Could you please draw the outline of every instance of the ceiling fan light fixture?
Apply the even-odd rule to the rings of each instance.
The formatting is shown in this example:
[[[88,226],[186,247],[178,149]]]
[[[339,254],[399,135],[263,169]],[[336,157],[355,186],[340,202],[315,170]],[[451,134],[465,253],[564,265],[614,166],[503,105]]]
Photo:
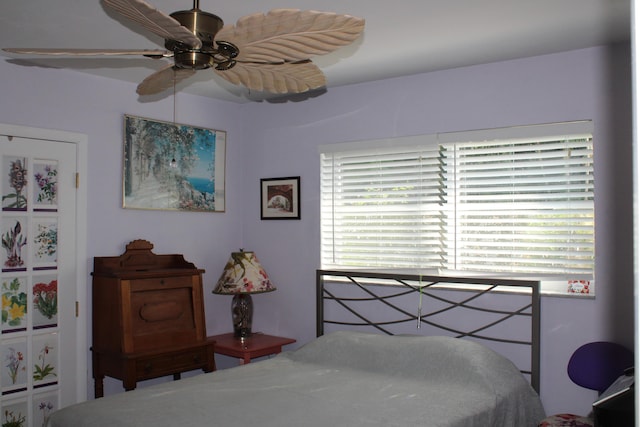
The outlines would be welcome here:
[[[214,48],[214,37],[224,25],[223,19],[214,14],[201,11],[196,2],[193,9],[174,12],[169,15],[201,40],[202,46],[198,49],[191,48],[178,41],[170,39],[165,39],[165,47],[174,52],[175,66],[179,68],[200,70],[215,67],[219,70],[226,70],[231,68],[237,63],[231,59],[238,55],[238,49],[235,45],[225,42],[217,42],[218,48]]]
[[[179,68],[200,70],[209,68],[215,65],[214,59],[211,55],[198,51],[177,51],[174,55],[175,62],[175,66]]]

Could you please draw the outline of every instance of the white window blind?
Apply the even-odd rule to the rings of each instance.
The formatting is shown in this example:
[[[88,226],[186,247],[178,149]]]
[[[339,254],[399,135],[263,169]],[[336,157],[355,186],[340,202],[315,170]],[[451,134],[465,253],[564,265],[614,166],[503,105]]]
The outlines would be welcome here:
[[[420,269],[573,276],[594,275],[594,189],[592,136],[582,128],[590,128],[590,122],[580,122],[583,126],[574,123],[473,132],[321,146],[321,251],[323,268],[381,268]]]

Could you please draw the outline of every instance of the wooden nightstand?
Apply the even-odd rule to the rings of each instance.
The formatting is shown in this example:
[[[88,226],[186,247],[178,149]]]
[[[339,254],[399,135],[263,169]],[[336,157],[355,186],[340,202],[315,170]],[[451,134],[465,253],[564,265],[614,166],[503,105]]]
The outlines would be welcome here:
[[[281,352],[284,345],[295,343],[296,339],[281,337],[258,333],[255,333],[248,338],[242,339],[234,337],[234,333],[227,333],[208,337],[208,341],[215,341],[214,349],[215,353],[233,357],[241,358],[241,364],[245,364],[250,363],[251,359],[259,357],[277,354]]]

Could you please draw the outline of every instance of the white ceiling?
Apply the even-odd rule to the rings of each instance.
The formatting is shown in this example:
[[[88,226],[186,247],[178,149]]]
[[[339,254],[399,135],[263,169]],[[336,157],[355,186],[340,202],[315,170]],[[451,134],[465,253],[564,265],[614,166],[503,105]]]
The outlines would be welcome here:
[[[364,36],[352,45],[313,60],[326,74],[329,88],[337,86],[412,74],[571,50],[630,39],[630,0],[322,0],[200,0],[200,9],[218,15],[228,24],[233,24],[242,16],[277,8],[290,8],[329,11],[363,17],[366,21]],[[105,10],[98,0],[8,0],[0,2],[0,47],[151,49],[164,48],[162,39]],[[1,52],[5,59],[22,64],[74,69],[93,74],[137,83],[162,65],[162,60],[132,57],[88,59],[49,58],[32,61],[33,57],[11,55]],[[178,86],[181,91],[237,102],[260,99],[260,95],[229,84],[207,69]],[[193,6],[192,0],[146,0],[165,13],[189,9]]]

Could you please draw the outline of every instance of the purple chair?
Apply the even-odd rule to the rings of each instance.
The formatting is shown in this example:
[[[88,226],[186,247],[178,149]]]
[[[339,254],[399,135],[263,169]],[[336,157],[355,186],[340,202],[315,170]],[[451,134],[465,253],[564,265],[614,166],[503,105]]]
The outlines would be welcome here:
[[[596,390],[600,394],[606,390],[626,369],[632,367],[634,363],[634,356],[632,352],[622,345],[610,342],[599,341],[586,344],[578,348],[571,357],[568,364],[568,374],[571,380],[578,385],[589,389]]]
[[[622,345],[611,342],[600,341],[585,344],[578,348],[572,355],[568,363],[567,370],[570,379],[576,384],[582,387],[595,390],[600,394],[606,390],[626,369],[632,367],[634,363],[634,356],[632,352]],[[540,422],[539,427],[585,427],[594,425],[592,418],[570,414],[558,414],[546,418]]]

